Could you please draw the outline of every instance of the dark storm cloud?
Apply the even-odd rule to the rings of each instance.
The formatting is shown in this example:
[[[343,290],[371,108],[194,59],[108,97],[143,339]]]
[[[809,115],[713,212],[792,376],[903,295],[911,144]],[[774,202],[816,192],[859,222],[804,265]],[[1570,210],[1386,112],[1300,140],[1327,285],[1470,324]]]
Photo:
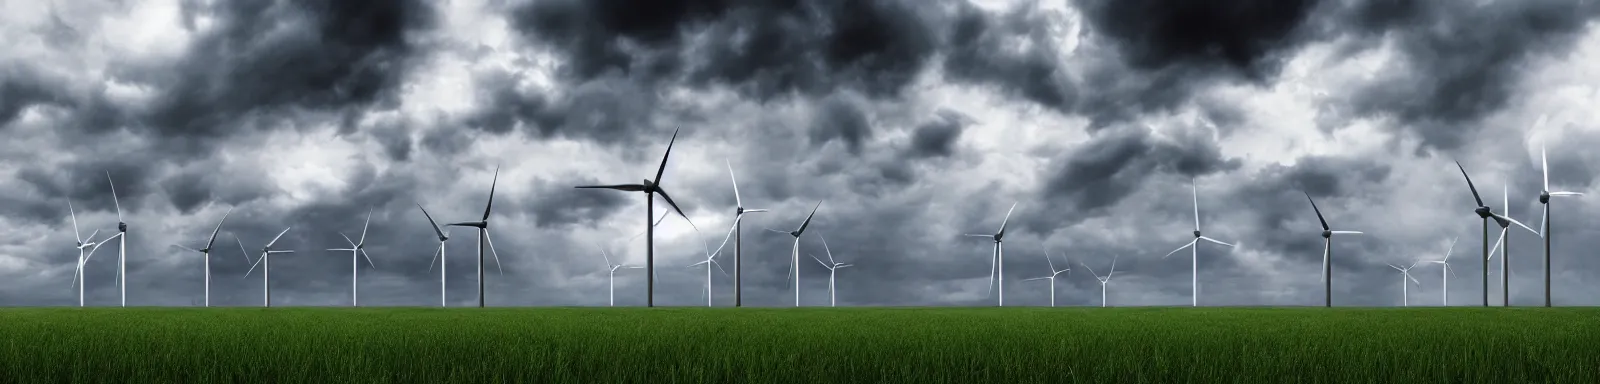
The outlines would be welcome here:
[[[1080,145],[1047,175],[1043,198],[1064,201],[1074,210],[1093,212],[1115,205],[1135,190],[1143,187],[1146,180],[1164,174],[1176,174],[1190,178],[1237,169],[1242,161],[1225,157],[1207,130],[1193,127],[1179,132],[1179,136],[1167,141],[1151,136],[1151,130],[1145,127],[1129,125],[1115,130],[1101,131],[1088,142]]]
[[[1074,2],[1096,32],[1115,40],[1127,63],[1136,70],[1155,71],[1174,66],[1211,67],[1232,71],[1247,78],[1264,80],[1275,74],[1286,50],[1295,46],[1299,30],[1318,3],[1314,0],[1256,0],[1213,2],[1201,2],[1158,0],[1081,0]]]
[[[943,63],[947,76],[959,81],[986,82],[996,83],[1028,100],[1042,105],[1070,111],[1076,101],[1075,86],[1066,78],[1058,60],[1060,54],[1047,27],[1048,21],[1027,7],[1001,15],[992,15],[970,6],[959,8],[950,28],[946,59]],[[1031,43],[1028,50],[1019,53],[1007,51],[1007,38],[1024,38]]]
[[[1468,140],[1467,135],[1481,130],[1478,121],[1505,108],[1512,103],[1518,82],[1527,72],[1529,58],[1560,53],[1569,50],[1600,12],[1600,3],[1589,1],[1493,1],[1474,6],[1424,1],[1394,0],[1356,1],[1338,20],[1349,25],[1331,33],[1352,35],[1362,39],[1355,44],[1367,47],[1390,41],[1404,61],[1400,71],[1353,92],[1347,101],[1356,113],[1385,115],[1400,120],[1396,126],[1420,133],[1424,146],[1447,150],[1459,147]]]
[[[871,139],[873,135],[873,129],[872,124],[859,105],[859,101],[849,95],[836,95],[823,99],[821,105],[814,114],[809,136],[812,147],[820,147],[836,139],[841,141],[851,153],[859,153],[865,142]]]
[[[304,0],[283,3],[263,2],[229,2],[207,9],[195,7],[190,11],[210,13],[220,24],[215,31],[197,38],[179,63],[150,64],[123,72],[123,76],[140,81],[162,84],[158,99],[141,123],[157,134],[184,138],[179,148],[194,150],[200,138],[225,136],[254,119],[264,119],[265,125],[280,122],[281,114],[299,112],[329,112],[336,115],[358,114],[363,107],[392,107],[398,86],[415,48],[406,35],[432,27],[436,19],[431,4],[413,1],[388,2]]]
[[[952,155],[954,151],[954,145],[959,138],[964,127],[972,122],[970,118],[958,112],[947,110],[941,112],[932,120],[924,123],[915,128],[912,133],[911,143],[906,152],[908,156],[914,158],[943,157]]]
[[[692,86],[727,85],[747,96],[765,100],[792,93],[811,95],[827,94],[838,88],[850,88],[873,97],[898,95],[938,47],[936,27],[925,14],[925,3],[882,0],[866,1],[665,1],[637,4],[625,1],[534,1],[511,9],[513,25],[530,39],[563,51],[568,59],[560,73],[578,82],[619,74],[650,84],[682,78]],[[689,38],[699,33],[699,40]]]
[[[538,228],[558,228],[574,225],[593,225],[597,221],[617,213],[631,200],[638,198],[640,194],[617,191],[575,189],[574,185],[602,185],[607,183],[593,179],[585,179],[573,174],[564,177],[540,180],[533,194],[533,199],[529,204],[532,216]]]

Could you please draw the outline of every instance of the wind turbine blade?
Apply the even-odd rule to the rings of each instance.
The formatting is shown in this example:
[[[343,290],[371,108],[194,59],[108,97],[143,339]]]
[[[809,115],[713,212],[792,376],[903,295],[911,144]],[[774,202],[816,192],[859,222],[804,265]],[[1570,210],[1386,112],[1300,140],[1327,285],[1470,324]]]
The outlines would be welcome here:
[[[247,251],[243,245],[241,240],[236,236],[236,242],[238,242],[238,244],[241,250],[242,254],[246,259],[247,263],[251,262],[248,256],[249,252]]]
[[[356,247],[358,245],[357,242],[353,241],[347,236],[341,232],[338,233],[349,243],[352,248]]]
[[[78,223],[75,216],[75,210],[72,206],[70,199],[68,199],[69,213],[71,216],[73,224],[75,236],[75,239],[80,242],[84,241],[78,228]]]
[[[993,238],[993,235],[985,234],[964,234],[964,236],[973,237]]]
[[[1048,279],[1052,277],[1037,277],[1035,278],[1030,278],[1024,279],[1021,281],[1030,281]]]
[[[369,209],[369,213],[363,225],[363,230],[360,237],[360,241],[355,243],[355,245],[364,245],[365,238],[367,234],[370,223],[370,219],[374,209]]]
[[[704,260],[687,266],[689,268],[691,268],[706,264],[710,262],[709,258],[708,260]]]
[[[123,217],[120,208],[120,203],[115,190],[114,182],[111,177],[108,170],[106,173],[110,187],[112,193],[115,206],[117,211],[119,223],[123,221]]]
[[[355,251],[355,249],[349,248],[334,248],[330,249],[325,249],[328,251]]]
[[[1325,245],[1323,255],[1323,267],[1321,271],[1321,278],[1318,282],[1326,282],[1328,278],[1328,266],[1330,259],[1331,239],[1325,239]]]
[[[999,243],[995,243],[991,256],[991,271],[989,275],[988,291],[985,296],[990,298],[993,294],[995,280],[998,262]]]
[[[714,266],[725,276],[729,276],[727,272],[719,265],[721,264],[717,262],[713,259],[709,259],[710,263]]]
[[[1548,214],[1548,208],[1545,209],[1541,209],[1541,218],[1540,222],[1541,226],[1538,233],[1542,239],[1547,228]]]
[[[370,257],[364,249],[363,249],[356,250],[361,253],[362,257],[367,261],[368,261],[370,267],[376,269],[375,264],[371,261]]]
[[[730,224],[729,230],[726,232],[725,237],[717,249],[713,254],[720,254],[720,251],[725,247],[732,236],[739,223],[742,219],[742,215],[737,215],[731,226]]]
[[[597,248],[602,255],[607,267],[610,268],[614,265],[609,261],[609,257],[603,246],[597,243]]]
[[[689,221],[687,217],[666,191],[658,186],[655,193],[659,195],[681,216],[687,221]],[[689,225],[693,226],[692,220]]]
[[[1092,268],[1081,262],[1080,261],[1080,265],[1087,269],[1093,275],[1098,279],[1099,279],[1099,275],[1092,270]]]
[[[820,238],[825,247],[825,251],[829,259],[829,263],[837,264],[831,254],[831,250],[828,245],[824,237],[820,234],[818,234],[819,240]]]
[[[788,235],[792,233],[787,231],[783,231],[769,228],[764,228],[765,230],[777,233],[780,233]]]
[[[1403,269],[1391,263],[1389,264],[1387,264],[1387,265],[1396,270],[1404,271]]]
[[[271,254],[284,253],[295,253],[295,251],[293,250],[271,250],[267,252]]]
[[[1194,245],[1199,240],[1193,240],[1163,256],[1163,259],[1177,252],[1187,248]]]
[[[77,264],[73,277],[71,285],[68,287],[76,287],[79,276],[82,274],[83,264],[81,260]]]
[[[99,242],[96,242],[89,252],[90,257],[100,246],[102,246],[121,236],[122,236],[122,233],[118,233],[113,235]]]
[[[583,189],[612,189],[633,192],[639,192],[644,190],[646,188],[641,184],[620,184],[616,185],[604,185],[582,186],[577,186],[574,188]]]
[[[1115,256],[1113,262],[1111,269],[1106,277],[1106,280],[1109,281],[1114,274],[1115,268],[1116,263],[1120,256]]]
[[[431,218],[431,215],[419,204],[417,204],[419,208],[424,214],[427,218],[430,223],[431,227],[436,233],[439,238],[444,238],[446,237],[435,220]]]
[[[486,229],[482,229],[484,238],[487,242],[490,250],[495,262],[497,268],[497,272],[503,277],[503,269],[496,250],[493,244],[492,237]]]
[[[247,270],[247,274],[243,277],[248,278],[256,267],[260,265],[262,261],[266,258],[266,255],[262,255],[264,256],[260,257],[254,262],[249,270]]]
[[[1443,259],[1446,262],[1453,252],[1453,249],[1457,242],[1458,238],[1453,238],[1451,244],[1448,246],[1446,254]]]
[[[1506,216],[1496,214],[1495,216],[1503,218],[1511,223],[1523,228],[1533,233],[1542,237],[1542,233],[1541,233],[1522,223],[1516,220]]]
[[[809,256],[815,260],[821,265],[828,269],[833,269],[831,265],[827,263],[825,263],[818,258],[817,258],[812,254],[808,253],[808,257]]]
[[[840,264],[836,266],[835,265],[835,269],[842,268],[844,268],[853,266],[853,264]]]
[[[1409,279],[1414,283],[1414,285],[1420,286],[1420,282],[1418,280],[1406,273],[1405,276]]]
[[[1363,234],[1363,232],[1359,231],[1331,231],[1332,234]]]
[[[1548,191],[1549,189],[1548,164],[1545,146],[1541,145],[1541,169],[1543,177],[1543,191]]]
[[[1048,252],[1049,251],[1044,251],[1044,255],[1050,268],[1054,273],[1056,270],[1053,265],[1053,261]]]
[[[184,246],[176,244],[173,244],[170,246],[182,249],[199,253],[205,253],[198,250]]]
[[[1489,259],[1493,259],[1497,251],[1499,251],[1501,245],[1509,229],[1510,228],[1503,228],[1498,239],[1494,243],[1493,247],[1489,254]]]
[[[1009,209],[1006,215],[998,232],[996,233],[1003,234],[1006,228],[1009,221],[1009,218],[1012,214],[1017,203],[1014,202],[1013,206]]]
[[[219,233],[221,227],[233,209],[231,206],[225,213],[223,217],[219,221],[209,239],[207,243],[206,249],[211,249],[213,246],[218,233]]]
[[[497,184],[499,167],[497,166],[496,170],[495,170],[491,185],[491,189],[484,213],[481,221],[487,221],[491,212],[494,198],[494,194]]]
[[[814,216],[822,201],[821,200],[815,205],[813,209],[797,230],[796,232],[803,234],[804,231],[808,226]]]
[[[1203,236],[1199,238],[1205,240],[1206,240],[1214,243],[1226,246],[1233,247],[1234,245],[1211,238],[1209,237]]]
[[[269,242],[266,246],[267,248],[271,248],[275,243],[277,241],[289,230],[293,227],[292,226],[290,227],[286,227],[286,229],[282,231]]]
[[[736,177],[733,170],[731,166],[731,161],[725,159],[725,163],[726,163],[730,173],[730,179],[732,180],[733,188],[735,194],[737,207],[742,207],[742,200],[740,197],[739,190],[738,190]]]
[[[431,272],[432,267],[438,258],[440,254],[440,250],[442,249],[442,242],[440,248],[436,248],[436,252],[433,253],[433,257],[430,260],[430,262],[428,272]]]
[[[1200,221],[1198,211],[1197,184],[1191,179],[1192,195],[1193,205],[1194,209],[1194,213],[1195,227],[1197,231],[1200,230]]]
[[[1580,192],[1550,192],[1550,195],[1555,196],[1583,196],[1584,194]]]
[[[1481,207],[1485,205],[1479,194],[1476,190],[1470,178],[1467,174],[1464,169],[1458,161],[1455,161],[1457,165],[1467,182],[1477,205]]]
[[[678,129],[675,129],[673,136],[669,141],[669,144],[665,151],[657,172],[656,176],[653,180],[657,185],[661,184],[661,180],[670,155],[671,148],[675,142],[675,139],[678,133]]]
[[[1329,230],[1330,228],[1324,217],[1320,212],[1320,209],[1316,205],[1310,196],[1308,192],[1302,191],[1306,196],[1310,202],[1314,209],[1321,225],[1324,230]]]

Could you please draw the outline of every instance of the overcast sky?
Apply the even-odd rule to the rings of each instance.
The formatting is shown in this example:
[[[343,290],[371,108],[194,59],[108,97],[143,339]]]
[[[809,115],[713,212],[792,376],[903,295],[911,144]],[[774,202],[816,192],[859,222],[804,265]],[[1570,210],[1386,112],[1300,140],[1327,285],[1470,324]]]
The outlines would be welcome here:
[[[492,306],[606,305],[607,274],[600,247],[621,263],[644,264],[645,195],[572,186],[631,183],[652,177],[673,130],[681,128],[662,182],[693,223],[670,217],[657,230],[657,305],[704,305],[705,269],[687,267],[723,240],[735,213],[730,162],[746,207],[773,210],[745,217],[745,305],[793,306],[787,278],[791,237],[761,229],[791,230],[821,201],[799,251],[822,257],[824,235],[839,261],[857,265],[837,272],[839,305],[994,305],[987,288],[992,241],[961,234],[995,232],[1013,202],[1004,265],[1006,305],[1048,305],[1048,283],[1021,279],[1049,275],[1045,250],[1074,269],[1056,284],[1060,305],[1099,305],[1099,284],[1081,263],[1104,275],[1120,254],[1108,294],[1112,306],[1189,305],[1191,263],[1188,252],[1161,257],[1194,238],[1190,180],[1196,181],[1203,231],[1236,247],[1200,244],[1198,274],[1201,305],[1321,305],[1321,230],[1303,192],[1312,195],[1334,228],[1367,233],[1333,239],[1334,305],[1399,306],[1402,276],[1386,264],[1440,258],[1457,237],[1448,295],[1453,306],[1481,304],[1481,228],[1456,159],[1498,213],[1509,185],[1512,216],[1538,229],[1539,148],[1548,147],[1552,189],[1589,193],[1589,197],[1555,199],[1553,283],[1557,305],[1600,305],[1600,203],[1595,178],[1600,128],[1600,1],[1465,1],[1337,0],[1198,2],[1143,0],[618,1],[612,0],[284,1],[126,0],[105,2],[0,0],[0,215],[0,306],[76,305],[71,200],[83,233],[114,234],[118,218],[105,172],[115,178],[127,234],[127,304],[187,306],[203,300],[204,259],[170,244],[200,248],[218,219],[231,208],[211,261],[213,305],[261,305],[261,280],[234,239],[255,251],[288,226],[271,266],[276,305],[349,305],[351,254],[324,250],[348,246],[339,233],[358,238],[365,215],[373,211],[360,283],[362,305],[439,305],[440,273],[428,263],[437,242],[417,204],[442,221],[469,221],[481,215],[496,166],[500,167],[491,227],[504,275],[488,264],[487,301]],[[1513,304],[1542,304],[1542,256],[1537,235],[1524,230],[1510,235]],[[452,306],[476,305],[477,264],[471,228],[456,228],[447,246],[447,297]],[[86,265],[88,305],[117,305],[115,247],[104,247]],[[827,305],[827,270],[803,254],[799,268],[803,305]],[[1439,305],[1442,268],[1419,263],[1410,304]],[[645,303],[644,270],[622,269],[615,276],[618,306]],[[732,305],[732,279],[716,271],[711,292],[717,305]],[[1501,300],[1497,257],[1489,297]],[[732,270],[732,246],[716,260]]]

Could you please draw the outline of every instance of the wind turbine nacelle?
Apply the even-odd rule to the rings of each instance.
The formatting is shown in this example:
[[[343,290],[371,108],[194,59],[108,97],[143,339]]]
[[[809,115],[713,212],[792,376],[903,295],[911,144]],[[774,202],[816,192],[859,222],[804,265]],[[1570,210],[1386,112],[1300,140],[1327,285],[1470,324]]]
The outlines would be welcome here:
[[[1538,200],[1541,204],[1545,204],[1549,203],[1550,195],[1548,191],[1541,191]]]
[[[1332,232],[1331,230],[1326,230],[1322,231],[1321,236],[1325,238],[1331,238]]]
[[[1492,216],[1492,212],[1490,207],[1485,206],[1480,206],[1473,211],[1482,218],[1488,218]]]
[[[123,222],[119,222],[118,224],[118,228],[119,232],[126,232],[127,230],[127,224]]]
[[[1201,231],[1197,230],[1193,231],[1194,238],[1198,238],[1202,236]]]

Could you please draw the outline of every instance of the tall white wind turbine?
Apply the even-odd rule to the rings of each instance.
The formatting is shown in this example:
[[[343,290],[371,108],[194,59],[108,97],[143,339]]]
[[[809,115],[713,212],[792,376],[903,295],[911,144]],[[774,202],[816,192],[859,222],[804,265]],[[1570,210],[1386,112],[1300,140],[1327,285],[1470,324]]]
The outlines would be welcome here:
[[[991,293],[998,291],[997,298],[997,306],[1003,306],[1003,244],[1002,242],[1009,219],[1017,203],[1014,203],[1008,211],[999,229],[996,233],[991,235],[983,234],[967,234],[964,236],[990,238],[994,243],[991,258],[991,270],[989,288]]]
[[[787,234],[793,237],[793,241],[789,272],[786,277],[792,277],[795,296],[795,307],[800,306],[800,280],[798,271],[799,267],[798,258],[798,245],[801,237],[814,216],[822,201],[820,200],[796,230],[792,231],[784,231],[768,228],[768,231]]]
[[[211,277],[209,265],[210,263],[210,254],[213,249],[217,235],[221,227],[233,209],[231,206],[219,221],[204,247],[200,249],[195,249],[176,244],[172,246],[194,252],[200,253],[204,256],[205,273],[205,294],[204,305],[209,308],[209,288]]]
[[[128,226],[123,219],[119,200],[117,196],[114,184],[108,170],[106,173],[116,208],[118,217],[118,233],[106,239],[114,238],[118,238],[119,244],[118,248],[119,252],[118,263],[117,283],[120,291],[120,296],[121,306],[126,307],[126,283],[125,266],[126,234]]]
[[[1331,252],[1331,237],[1335,234],[1362,234],[1362,232],[1356,231],[1333,231],[1308,193],[1303,191],[1313,207],[1321,225],[1322,231],[1321,235],[1325,240],[1325,246],[1323,254],[1323,268],[1322,279],[1325,284],[1325,307],[1331,307],[1331,266],[1330,262]]]
[[[81,236],[75,216],[75,210],[68,199],[69,213],[72,219],[75,236],[76,248],[80,254],[72,283],[79,288],[80,303],[80,307],[84,307],[84,285],[78,281],[84,280],[84,267],[89,257],[92,257],[93,250],[98,248],[98,243],[92,240],[98,233],[96,229],[87,239]],[[85,253],[85,249],[89,249],[89,252]]]
[[[1494,213],[1491,208],[1484,203],[1480,195],[1461,164],[1457,161],[1457,165],[1468,185],[1477,205],[1473,212],[1480,217],[1482,224],[1482,256],[1481,260],[1483,273],[1482,278],[1482,303],[1486,308],[1489,304],[1489,284],[1488,280],[1489,268],[1489,261],[1491,250],[1489,243],[1488,226],[1488,220],[1492,218],[1504,229],[1508,228],[1512,223],[1536,233],[1533,229],[1517,221],[1506,216]]]
[[[1503,227],[1495,246],[1490,252],[1489,256],[1491,261],[1497,250],[1501,256],[1501,260],[1503,299],[1503,306],[1509,306],[1509,267],[1507,250],[1508,250],[1508,235],[1509,226]],[[1507,184],[1503,189],[1504,197],[1503,203],[1506,208],[1506,212],[1504,216],[1509,219],[1510,215],[1509,208],[1509,187]],[[1533,232],[1538,236],[1539,232]],[[1533,229],[1527,228],[1531,231]]]
[[[502,269],[489,232],[489,221],[498,175],[498,166],[495,171],[487,204],[483,215],[479,221],[450,223],[446,226],[460,226],[476,228],[479,236],[478,247],[478,266],[477,270],[479,298],[478,303],[480,308],[485,307],[484,260],[485,254],[484,250],[486,241],[489,253],[493,255],[497,270],[503,275]]]
[[[271,254],[286,253],[294,253],[294,250],[273,250],[272,247],[291,227],[287,227],[282,231],[263,247],[259,256],[245,276],[247,278],[257,264],[263,268],[263,291],[264,307],[270,307],[270,264],[269,257]],[[241,241],[236,236],[236,240],[248,259],[248,253]]]
[[[663,176],[678,130],[675,130],[666,149],[654,180],[648,179],[643,180],[641,184],[629,184],[578,186],[574,188],[587,189],[611,189],[630,192],[642,192],[646,194],[646,235],[647,251],[646,255],[647,281],[647,307],[653,307],[654,279],[655,281],[653,234],[654,223],[652,222],[654,201],[653,196],[659,194],[677,213],[688,221],[687,217],[661,186]],[[690,225],[694,227],[691,220]]]
[[[614,282],[615,272],[619,269],[641,269],[644,267],[636,266],[630,266],[618,263],[619,264],[613,264],[609,259],[608,255],[603,247],[599,247],[601,253],[605,261],[608,272],[608,298],[608,306],[614,306]]]
[[[1455,274],[1448,263],[1449,258],[1453,252],[1453,248],[1456,244],[1457,238],[1453,238],[1451,243],[1442,259],[1428,261],[1431,263],[1440,264],[1442,268],[1441,275],[1443,284],[1442,289],[1442,306],[1448,306],[1448,277]]]
[[[1550,196],[1583,196],[1581,192],[1568,192],[1564,191],[1556,192],[1550,192],[1548,162],[1545,150],[1541,145],[1541,169],[1543,176],[1543,187],[1538,200],[1543,206],[1543,214],[1540,233],[1544,241],[1544,290],[1545,296],[1544,307],[1551,307],[1551,244],[1549,224],[1550,220]]]
[[[830,307],[836,307],[836,299],[835,278],[837,269],[853,266],[853,264],[843,263],[836,262],[832,255],[825,238],[818,234],[824,244],[826,253],[828,257],[828,262],[824,262],[819,258],[817,258],[813,255],[809,255],[816,261],[830,271],[829,281],[828,290],[829,288]]]
[[[735,219],[729,232],[718,249],[724,248],[728,241],[728,237],[732,237],[735,247],[734,261],[735,265],[733,275],[734,281],[735,307],[742,306],[742,281],[741,277],[742,263],[742,218],[745,213],[769,212],[767,209],[748,209],[743,206],[737,186],[737,181],[730,163],[725,160],[728,166],[736,200]]]
[[[358,241],[353,241],[341,232],[340,235],[350,244],[350,248],[343,248],[327,249],[330,251],[347,251],[352,252],[352,306],[358,306],[357,274],[358,266],[358,255],[366,259],[371,267],[375,267],[364,249],[365,243],[364,243],[370,221],[372,210],[369,209],[369,213],[363,226],[363,230]]]
[[[1055,280],[1058,275],[1065,272],[1070,278],[1070,267],[1064,269],[1058,270],[1054,268],[1051,256],[1050,256],[1046,250],[1044,254],[1052,273],[1050,276],[1039,277],[1026,279],[1022,281],[1045,280],[1049,280],[1050,288],[1050,298],[1051,308],[1056,306],[1055,294],[1056,290],[1055,285]],[[1070,262],[1068,259],[1068,263],[1070,266]]]
[[[429,269],[430,273],[436,259],[441,270],[440,276],[441,278],[440,284],[441,294],[441,307],[447,307],[446,294],[446,276],[445,249],[445,244],[449,237],[448,227],[439,225],[421,205],[417,204],[420,210],[424,213],[436,235],[439,244],[430,262]]]
[[[1100,283],[1102,287],[1102,307],[1106,307],[1106,287],[1111,278],[1114,273],[1116,261],[1121,256],[1115,256],[1110,271],[1107,276],[1101,277],[1092,270],[1093,269],[1080,261],[1080,265],[1084,266]]]
[[[1203,240],[1230,247],[1234,245],[1202,235],[1199,215],[1197,193],[1197,187],[1192,182],[1192,196],[1194,204],[1195,230],[1193,231],[1194,239],[1186,244],[1168,253],[1163,258],[1167,257],[1186,248],[1191,249],[1192,265],[1192,306],[1197,306],[1198,289],[1197,278],[1198,265],[1197,262],[1197,249],[1198,241]]]
[[[1401,272],[1403,276],[1402,281],[1402,288],[1403,306],[1408,306],[1408,287],[1404,284],[1408,279],[1413,283],[1420,286],[1420,283],[1413,277],[1409,275],[1409,270],[1416,266],[1417,262],[1414,263],[1406,267],[1402,267],[1392,264],[1388,265]]]

